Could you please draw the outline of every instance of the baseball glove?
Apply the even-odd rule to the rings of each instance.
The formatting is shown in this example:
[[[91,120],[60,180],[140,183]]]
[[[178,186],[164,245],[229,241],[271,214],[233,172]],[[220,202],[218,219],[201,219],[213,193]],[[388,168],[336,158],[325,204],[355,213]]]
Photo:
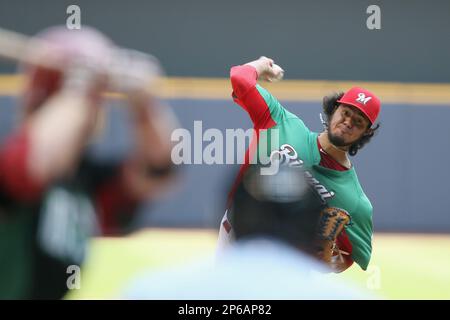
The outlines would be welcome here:
[[[317,246],[317,252],[318,258],[328,265],[336,272],[340,272],[340,260],[343,264],[343,259],[339,250],[336,244],[336,239],[343,230],[346,225],[350,224],[351,220],[350,215],[343,209],[335,207],[328,207],[321,211],[319,223],[316,244]]]

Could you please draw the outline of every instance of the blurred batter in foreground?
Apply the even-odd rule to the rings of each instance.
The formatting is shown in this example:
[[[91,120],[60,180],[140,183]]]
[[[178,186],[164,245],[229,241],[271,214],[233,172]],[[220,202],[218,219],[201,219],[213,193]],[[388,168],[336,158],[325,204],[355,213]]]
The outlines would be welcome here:
[[[125,230],[138,204],[142,201],[156,195],[172,176],[170,133],[171,122],[165,110],[159,108],[149,89],[149,72],[155,65],[146,55],[137,52],[116,48],[110,40],[95,30],[85,27],[81,30],[68,30],[62,27],[54,27],[43,32],[36,37],[54,45],[54,50],[43,52],[29,52],[49,61],[55,61],[64,66],[60,71],[29,65],[23,66],[25,84],[21,102],[23,115],[17,129],[0,145],[0,298],[17,299],[55,299],[63,297],[68,288],[67,280],[70,275],[68,267],[72,265],[81,266],[86,253],[87,240],[94,234],[119,234]],[[85,151],[87,146],[93,139],[104,100],[103,94],[114,82],[127,99],[134,139],[132,152],[122,161],[102,161],[91,159]],[[116,76],[110,76],[113,69]]]

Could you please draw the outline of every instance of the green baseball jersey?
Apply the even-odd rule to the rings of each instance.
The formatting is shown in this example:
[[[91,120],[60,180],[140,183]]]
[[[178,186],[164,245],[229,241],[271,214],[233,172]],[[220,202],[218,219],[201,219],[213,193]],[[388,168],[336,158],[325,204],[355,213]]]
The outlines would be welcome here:
[[[313,183],[322,198],[331,206],[345,209],[351,216],[351,224],[346,227],[346,232],[352,245],[352,259],[365,270],[370,260],[372,247],[372,215],[373,209],[371,203],[365,194],[359,182],[354,166],[350,169],[345,171],[339,171],[323,167],[319,165],[321,158],[317,142],[318,133],[310,130],[299,117],[286,110],[267,90],[257,85],[256,88],[266,103],[270,111],[271,119],[277,124],[267,129],[266,134],[260,136],[258,151],[254,156],[260,158],[260,154],[273,155],[274,145],[277,153],[285,154],[290,162],[304,167],[313,177]],[[274,136],[278,136],[279,147],[272,141]],[[259,150],[263,144],[267,152]],[[270,131],[277,130],[276,134]]]
[[[372,219],[373,209],[359,182],[354,166],[350,170],[341,171],[330,169],[320,165],[321,157],[318,145],[318,133],[310,130],[299,117],[285,109],[275,97],[256,83],[257,75],[256,70],[250,66],[236,66],[231,69],[231,77],[234,101],[244,108],[249,114],[255,128],[259,133],[256,148],[249,152],[249,163],[259,163],[271,165],[269,160],[276,156],[282,162],[286,162],[290,165],[302,166],[310,176],[310,180],[322,198],[330,206],[342,208],[351,215],[351,224],[346,227],[345,233],[348,237],[351,257],[362,269],[366,270],[370,260],[372,248],[372,234],[373,228]]]

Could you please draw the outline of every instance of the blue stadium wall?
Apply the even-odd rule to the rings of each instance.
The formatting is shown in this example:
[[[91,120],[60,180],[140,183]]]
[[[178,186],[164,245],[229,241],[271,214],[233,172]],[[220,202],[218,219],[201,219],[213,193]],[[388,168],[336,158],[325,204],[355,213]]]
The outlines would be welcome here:
[[[450,210],[448,205],[450,173],[448,160],[450,156],[449,140],[450,136],[450,128],[447,124],[450,117],[450,105],[422,105],[384,104],[380,119],[381,125],[379,132],[367,146],[352,160],[357,171],[360,181],[374,208],[374,223],[376,231],[435,232],[450,232]],[[216,227],[224,210],[228,189],[238,169],[238,165],[184,165],[179,168],[180,177],[177,184],[162,201],[144,205],[135,226],[198,227]],[[167,101],[173,108],[180,121],[180,127],[193,132],[194,121],[202,121],[203,131],[209,128],[216,128],[224,132],[230,128],[251,128],[251,123],[247,114],[229,100],[172,99]],[[126,122],[126,108],[119,107],[120,103],[116,102],[109,106],[109,116],[104,129],[104,133],[91,151],[95,156],[109,158],[123,156],[129,147],[129,129]],[[321,107],[319,102],[282,102],[286,108],[300,116],[311,130],[321,131],[319,114]],[[4,96],[0,98],[0,133],[2,138],[13,129],[14,121],[17,117],[16,98]],[[210,144],[204,141],[203,146]]]

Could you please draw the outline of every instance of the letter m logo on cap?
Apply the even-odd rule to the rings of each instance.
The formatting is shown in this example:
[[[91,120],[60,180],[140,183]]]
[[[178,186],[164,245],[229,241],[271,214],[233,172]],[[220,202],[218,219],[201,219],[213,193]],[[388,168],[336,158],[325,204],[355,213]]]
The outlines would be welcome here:
[[[372,99],[372,97],[368,96],[367,98],[364,93],[358,93],[358,98],[355,100],[358,102],[360,102],[364,104],[365,105],[368,101]]]

